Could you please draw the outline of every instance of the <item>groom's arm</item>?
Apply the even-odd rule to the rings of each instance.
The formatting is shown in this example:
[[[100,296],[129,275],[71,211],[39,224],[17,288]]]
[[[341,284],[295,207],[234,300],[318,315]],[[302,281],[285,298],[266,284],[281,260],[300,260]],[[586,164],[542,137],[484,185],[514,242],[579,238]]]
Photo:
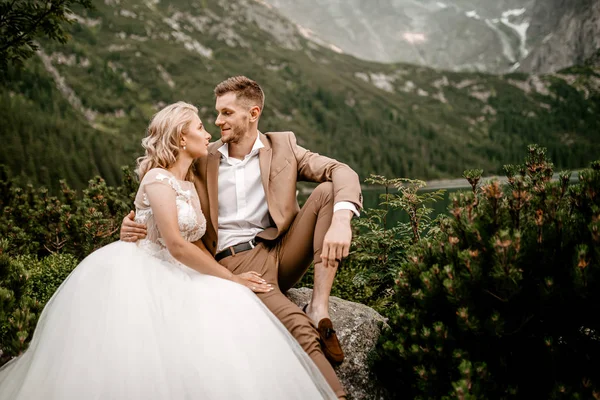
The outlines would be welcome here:
[[[349,166],[336,160],[312,152],[297,145],[294,134],[290,133],[289,137],[292,150],[297,161],[299,180],[315,182],[332,182],[334,194],[334,212],[331,224],[325,236],[321,256],[324,265],[334,267],[338,265],[341,259],[348,256],[352,238],[352,234],[350,221],[353,215],[359,216],[359,211],[362,207],[362,195],[359,177]]]
[[[362,207],[362,191],[358,174],[347,165],[339,161],[310,151],[298,145],[295,137],[293,133],[289,132],[288,135],[291,149],[297,162],[298,176],[298,181],[304,181],[320,183],[325,182],[332,182],[334,190],[334,211],[346,209],[354,211],[355,215]],[[347,203],[353,204],[356,208],[349,207]]]
[[[135,215],[135,211],[131,211],[128,215],[123,218],[120,230],[120,241],[135,242],[145,238],[147,233],[146,229],[146,225],[134,222]]]

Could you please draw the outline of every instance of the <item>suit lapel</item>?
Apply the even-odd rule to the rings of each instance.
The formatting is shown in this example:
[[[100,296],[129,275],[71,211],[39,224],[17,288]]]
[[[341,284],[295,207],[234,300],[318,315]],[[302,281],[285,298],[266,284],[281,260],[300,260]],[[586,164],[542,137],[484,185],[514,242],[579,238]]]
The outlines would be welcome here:
[[[217,150],[221,145],[214,145],[213,151],[208,154],[207,165],[207,174],[206,181],[208,196],[208,200],[210,208],[210,216],[212,223],[216,230],[218,226],[218,173],[221,155]]]
[[[272,150],[269,142],[265,135],[259,132],[261,142],[263,143],[264,147],[259,150],[259,163],[262,183],[267,201],[269,204],[269,179],[271,166],[272,154]]]

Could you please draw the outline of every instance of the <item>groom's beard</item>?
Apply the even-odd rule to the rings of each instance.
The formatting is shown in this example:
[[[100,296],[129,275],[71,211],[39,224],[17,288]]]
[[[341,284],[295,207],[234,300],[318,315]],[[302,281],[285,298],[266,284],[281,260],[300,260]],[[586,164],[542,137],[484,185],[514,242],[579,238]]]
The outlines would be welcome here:
[[[231,128],[231,130],[230,134],[227,138],[222,140],[223,143],[230,143],[235,144],[239,143],[244,136],[248,128],[247,124],[243,124],[245,125],[236,126]]]

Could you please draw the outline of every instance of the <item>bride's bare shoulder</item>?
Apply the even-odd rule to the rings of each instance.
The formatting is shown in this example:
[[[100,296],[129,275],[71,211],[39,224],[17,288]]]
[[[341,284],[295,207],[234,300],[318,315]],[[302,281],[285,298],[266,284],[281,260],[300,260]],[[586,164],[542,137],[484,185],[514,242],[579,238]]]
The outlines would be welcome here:
[[[167,180],[165,179],[173,178],[173,176],[170,172],[165,169],[161,168],[152,168],[144,175],[142,179],[141,184],[145,184],[150,182],[154,182],[158,180]]]

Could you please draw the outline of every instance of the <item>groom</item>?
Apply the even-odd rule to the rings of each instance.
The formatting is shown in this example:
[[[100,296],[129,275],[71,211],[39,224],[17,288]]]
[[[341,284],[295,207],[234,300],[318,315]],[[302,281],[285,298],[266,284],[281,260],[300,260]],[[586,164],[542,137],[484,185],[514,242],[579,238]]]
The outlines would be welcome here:
[[[221,139],[210,145],[207,157],[197,160],[195,167],[198,178],[195,183],[203,212],[207,219],[207,229],[202,241],[217,261],[236,274],[254,270],[261,273],[264,280],[276,288],[269,293],[256,293],[262,301],[286,327],[310,356],[339,397],[345,397],[343,389],[328,359],[333,363],[341,363],[344,356],[329,317],[329,295],[339,262],[348,255],[352,235],[350,221],[362,205],[360,182],[356,173],[345,164],[309,151],[297,145],[293,132],[276,132],[263,134],[258,131],[258,122],[264,106],[264,93],[256,82],[246,77],[236,76],[222,82],[215,87],[217,117],[216,124],[221,130]],[[300,280],[312,261],[315,269],[313,297],[303,312],[283,294]],[[296,199],[296,181],[320,182],[300,210]],[[121,240],[128,240],[127,235],[142,231],[129,215],[124,219],[121,231]],[[144,236],[136,235],[135,240]]]

